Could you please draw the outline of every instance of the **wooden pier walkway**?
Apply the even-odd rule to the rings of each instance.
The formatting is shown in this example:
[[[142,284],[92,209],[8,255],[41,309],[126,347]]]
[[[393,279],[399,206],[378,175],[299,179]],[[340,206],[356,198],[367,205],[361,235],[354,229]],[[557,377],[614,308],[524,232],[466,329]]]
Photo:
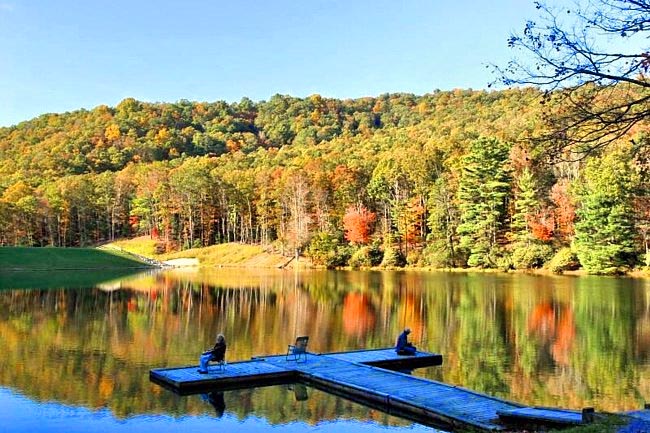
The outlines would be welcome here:
[[[523,425],[572,425],[590,423],[596,415],[590,407],[580,411],[552,408],[530,407],[483,394],[468,389],[414,376],[400,372],[422,367],[442,365],[442,355],[420,352],[413,356],[398,356],[393,348],[381,349],[319,354],[307,353],[304,361],[287,360],[284,355],[256,357],[248,361],[234,362],[221,369],[217,366],[210,366],[208,374],[199,374],[196,366],[150,369],[150,380],[181,394],[237,389],[277,384],[286,384],[298,381],[384,411],[388,413],[410,419],[423,424],[445,428],[468,427],[488,431],[497,431]],[[617,433],[636,433],[650,430],[650,404],[642,410],[620,413],[627,420]]]
[[[325,355],[308,361],[311,365],[307,368],[301,368],[300,379],[307,383],[362,403],[385,409],[391,413],[415,420],[422,423],[439,427],[465,427],[470,426],[486,430],[500,430],[504,428],[497,413],[501,410],[512,410],[522,406],[517,404],[508,402],[465,389],[434,381],[361,363],[355,363]]]
[[[224,390],[293,382],[298,381],[424,424],[440,427],[472,427],[490,431],[506,429],[498,412],[506,413],[525,406],[466,389],[394,371],[442,364],[442,355],[418,352],[416,356],[398,356],[393,348],[385,349],[319,354],[308,353],[305,361],[287,361],[284,355],[257,357],[248,361],[229,363],[223,371],[212,365],[208,374],[199,374],[196,366],[156,369],[150,371],[150,380],[181,394],[188,394],[217,389]]]
[[[617,433],[645,433],[650,432],[650,405],[646,404],[644,409],[640,410],[623,412],[621,415],[627,418],[626,424],[617,430]]]

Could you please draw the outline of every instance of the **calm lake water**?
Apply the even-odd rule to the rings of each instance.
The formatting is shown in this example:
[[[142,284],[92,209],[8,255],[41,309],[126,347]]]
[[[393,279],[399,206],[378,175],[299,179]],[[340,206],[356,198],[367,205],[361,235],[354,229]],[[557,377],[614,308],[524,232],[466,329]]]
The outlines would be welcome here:
[[[195,364],[199,353],[213,344],[215,333],[224,332],[229,344],[227,357],[231,362],[265,354],[283,353],[297,335],[310,335],[310,351],[325,352],[390,346],[404,325],[412,329],[411,339],[423,350],[442,353],[444,364],[413,373],[526,404],[580,409],[589,405],[605,411],[638,410],[650,396],[650,280],[620,278],[412,272],[294,271],[222,269],[159,272],[120,277],[85,273],[84,278],[47,273],[40,276],[0,273],[0,423],[4,431],[74,432],[79,431],[133,432],[207,428],[226,431],[281,432],[348,431],[372,432],[433,431],[427,428],[298,384],[225,392],[221,404],[214,404],[199,395],[180,397],[148,381],[149,368]]]

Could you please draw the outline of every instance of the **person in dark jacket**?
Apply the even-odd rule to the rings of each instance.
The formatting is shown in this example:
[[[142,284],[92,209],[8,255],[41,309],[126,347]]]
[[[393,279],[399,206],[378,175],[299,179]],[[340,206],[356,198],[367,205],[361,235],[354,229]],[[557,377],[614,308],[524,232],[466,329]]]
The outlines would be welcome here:
[[[223,334],[218,334],[216,340],[214,347],[210,350],[203,352],[200,358],[200,367],[198,371],[203,374],[207,373],[208,363],[211,361],[219,362],[225,360],[226,344],[225,338]]]
[[[411,331],[408,327],[403,330],[403,332],[398,336],[395,348],[396,352],[400,355],[415,355],[416,351],[416,347],[411,344],[408,340],[408,336]]]

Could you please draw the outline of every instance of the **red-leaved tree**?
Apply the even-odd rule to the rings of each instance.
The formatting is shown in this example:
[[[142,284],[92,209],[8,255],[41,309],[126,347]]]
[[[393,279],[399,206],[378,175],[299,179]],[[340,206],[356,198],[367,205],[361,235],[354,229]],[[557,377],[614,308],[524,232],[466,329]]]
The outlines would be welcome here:
[[[540,211],[533,215],[528,220],[528,226],[530,227],[533,237],[544,242],[551,241],[554,235],[555,219],[552,211],[545,210],[547,211]]]
[[[575,211],[576,207],[569,191],[569,181],[566,179],[561,179],[552,187],[550,197],[555,206],[554,213],[555,229],[554,234],[563,241],[568,241],[574,236],[574,229]]]
[[[348,208],[344,216],[343,221],[346,241],[347,240],[352,243],[359,244],[366,244],[369,242],[372,231],[372,227],[376,219],[376,214],[367,210],[364,206],[358,208],[352,207]]]

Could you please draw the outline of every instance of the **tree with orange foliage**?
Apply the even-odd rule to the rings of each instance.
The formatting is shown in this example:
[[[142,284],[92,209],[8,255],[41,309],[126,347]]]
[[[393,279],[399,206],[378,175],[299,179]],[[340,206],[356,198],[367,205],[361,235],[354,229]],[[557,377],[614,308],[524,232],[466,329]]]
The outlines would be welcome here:
[[[564,178],[559,180],[551,189],[550,197],[555,205],[554,214],[556,236],[565,242],[570,240],[574,234],[574,224],[576,208],[574,200],[569,191],[569,180]]]
[[[398,207],[397,214],[398,212],[397,221],[398,231],[408,250],[409,246],[421,239],[423,217],[425,212],[425,209],[419,197],[413,197],[402,205]]]
[[[376,214],[362,206],[358,208],[352,207],[348,208],[344,217],[343,220],[345,235],[346,240],[355,244],[366,244],[369,242],[372,231],[372,227],[376,219]]]
[[[530,228],[532,236],[536,239],[545,242],[551,241],[554,235],[554,225],[555,225],[553,213],[548,211],[540,211],[529,217],[528,221],[528,225]]]

